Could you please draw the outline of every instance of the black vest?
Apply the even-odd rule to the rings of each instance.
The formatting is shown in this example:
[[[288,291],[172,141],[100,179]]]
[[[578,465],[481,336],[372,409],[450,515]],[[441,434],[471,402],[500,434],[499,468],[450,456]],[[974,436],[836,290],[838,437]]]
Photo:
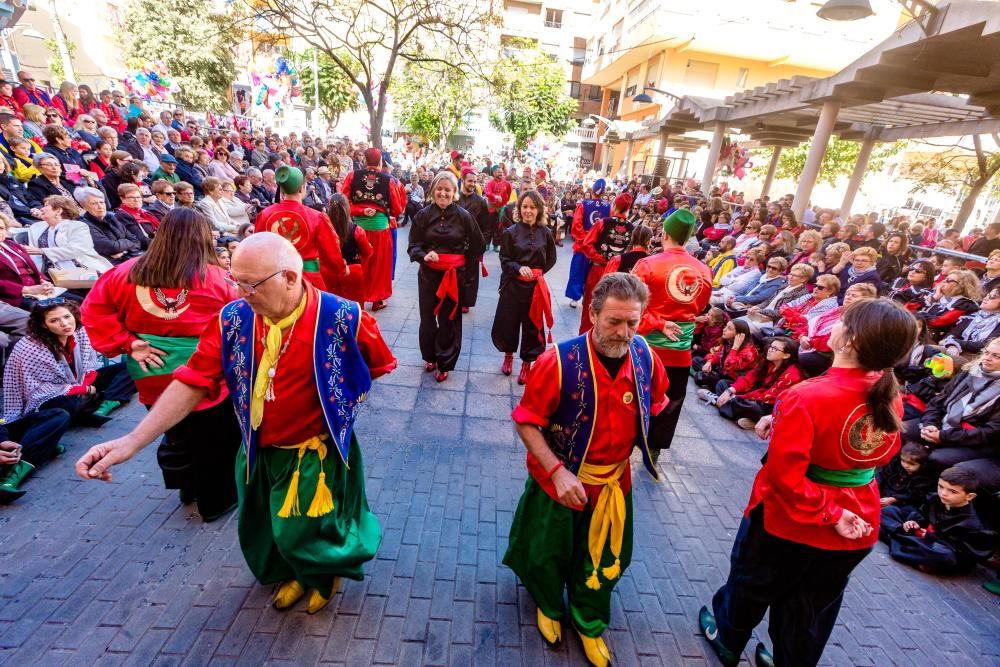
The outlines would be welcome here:
[[[388,214],[391,209],[390,182],[391,177],[383,172],[370,169],[353,171],[350,198],[352,204],[370,206]]]
[[[356,227],[355,223],[351,222],[347,231],[346,236],[342,241],[341,251],[343,258],[348,265],[361,265],[361,260],[360,253],[355,236],[355,231]]]
[[[618,271],[620,272],[629,273],[638,261],[649,256],[648,252],[642,251],[632,251],[623,254]]]
[[[602,220],[602,229],[596,243],[596,250],[607,260],[624,253],[630,247],[632,233],[636,224],[620,218],[609,217]]]

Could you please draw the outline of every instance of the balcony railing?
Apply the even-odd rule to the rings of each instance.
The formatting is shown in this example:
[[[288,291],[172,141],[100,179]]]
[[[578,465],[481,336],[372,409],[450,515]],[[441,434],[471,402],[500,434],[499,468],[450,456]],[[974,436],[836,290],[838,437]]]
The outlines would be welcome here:
[[[575,140],[581,142],[597,143],[597,135],[596,128],[592,128],[576,127],[571,130],[567,137],[568,140]]]

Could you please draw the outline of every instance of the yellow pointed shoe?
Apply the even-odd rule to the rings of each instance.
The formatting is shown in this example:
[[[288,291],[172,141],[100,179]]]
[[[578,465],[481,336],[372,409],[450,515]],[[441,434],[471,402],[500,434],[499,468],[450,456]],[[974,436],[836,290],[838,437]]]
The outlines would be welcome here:
[[[595,667],[610,667],[611,663],[611,654],[605,643],[601,637],[594,638],[588,637],[578,633],[582,642],[586,657],[589,663]]]
[[[287,609],[295,604],[304,595],[305,590],[301,584],[295,580],[291,580],[280,584],[274,596],[273,605],[276,609],[281,610]]]
[[[558,647],[561,643],[561,625],[559,621],[549,618],[539,609],[537,611],[537,626],[540,633],[543,638],[548,645],[553,648]]]
[[[341,578],[337,576],[334,580],[333,587],[329,598],[325,598],[320,594],[318,590],[313,589],[310,594],[307,607],[307,613],[314,614],[323,609],[336,594],[341,583]]]

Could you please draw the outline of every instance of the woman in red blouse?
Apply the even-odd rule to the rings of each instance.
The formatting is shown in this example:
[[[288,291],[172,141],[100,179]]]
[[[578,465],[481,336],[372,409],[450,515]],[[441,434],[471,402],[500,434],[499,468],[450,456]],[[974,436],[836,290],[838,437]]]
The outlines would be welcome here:
[[[714,391],[720,381],[732,381],[752,368],[759,360],[759,353],[755,345],[748,324],[742,320],[731,320],[724,326],[720,343],[710,351],[706,357],[692,359],[692,367],[695,372],[694,380],[697,385],[704,388],[698,390],[699,398],[713,403],[717,397]]]
[[[868,554],[878,537],[880,496],[874,477],[876,467],[887,464],[899,449],[902,405],[892,367],[910,351],[917,337],[917,325],[912,315],[892,300],[863,300],[847,307],[829,337],[834,354],[833,367],[823,375],[800,383],[781,394],[774,410],[771,437],[765,462],[754,481],[751,497],[733,546],[729,578],[713,597],[712,609],[703,606],[698,617],[702,632],[725,665],[736,665],[753,631],[770,607],[769,635],[774,643],[773,659],[762,644],[757,644],[757,664],[816,665],[835,624],[851,572]]]
[[[760,418],[771,413],[780,393],[803,380],[804,376],[796,364],[798,347],[796,342],[789,337],[779,336],[771,339],[766,349],[765,356],[754,368],[731,384],[723,380],[716,389],[720,393],[715,403],[723,417],[736,421],[741,428],[753,429]]]

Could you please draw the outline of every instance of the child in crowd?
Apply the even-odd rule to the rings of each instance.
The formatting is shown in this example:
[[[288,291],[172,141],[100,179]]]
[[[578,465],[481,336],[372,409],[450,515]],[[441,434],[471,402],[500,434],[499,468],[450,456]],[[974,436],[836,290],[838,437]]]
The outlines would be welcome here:
[[[215,250],[220,266],[227,271],[229,271],[231,267],[231,254],[227,247],[217,246]]]
[[[880,539],[889,545],[891,556],[896,560],[930,574],[959,574],[971,571],[976,563],[990,557],[997,545],[996,533],[984,527],[971,503],[977,494],[978,482],[972,472],[952,466],[941,473],[937,486],[937,493],[930,494],[920,509],[891,505],[884,507],[881,511]]]
[[[27,139],[21,138],[13,138],[9,143],[14,159],[12,173],[19,182],[26,183],[33,177],[41,173],[33,164],[33,160],[30,154],[31,148],[31,144]]]
[[[791,338],[780,336],[771,339],[767,344],[765,356],[754,368],[731,384],[722,379],[715,389],[719,396],[714,403],[723,417],[736,421],[741,428],[749,430],[754,428],[761,417],[771,414],[779,395],[786,389],[804,380],[802,372],[797,366],[797,344]]]
[[[927,449],[918,443],[907,443],[889,463],[876,474],[876,479],[880,493],[882,507],[894,506],[900,508],[913,509],[921,505],[934,487],[934,481],[927,468],[929,453]]]
[[[694,340],[691,353],[695,356],[705,356],[708,352],[721,343],[723,330],[726,325],[730,320],[729,316],[719,307],[711,307],[708,312],[695,318],[695,325]]]
[[[712,349],[705,358],[698,357],[693,359],[694,379],[696,384],[704,389],[698,390],[698,397],[713,404],[718,397],[714,392],[720,380],[726,380],[733,382],[738,377],[754,367],[758,360],[759,354],[745,320],[729,321],[724,327],[720,343]]]

